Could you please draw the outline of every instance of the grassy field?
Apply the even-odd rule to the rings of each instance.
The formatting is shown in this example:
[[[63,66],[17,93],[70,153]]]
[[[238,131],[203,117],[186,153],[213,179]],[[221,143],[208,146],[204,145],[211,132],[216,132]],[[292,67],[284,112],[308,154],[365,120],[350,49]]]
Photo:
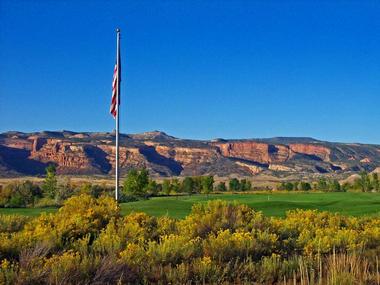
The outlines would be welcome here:
[[[266,216],[284,216],[287,210],[296,209],[317,209],[323,211],[338,212],[347,215],[359,216],[364,215],[380,215],[380,194],[374,193],[258,193],[256,194],[215,194],[207,196],[203,195],[184,196],[176,197],[159,197],[148,200],[121,204],[122,214],[141,211],[156,216],[166,215],[177,218],[183,218],[189,213],[193,204],[199,202],[203,203],[209,200],[215,199],[219,199],[241,203],[263,212]],[[19,214],[23,215],[36,216],[43,212],[53,212],[58,210],[54,208],[14,209],[8,209],[0,208],[0,214]]]

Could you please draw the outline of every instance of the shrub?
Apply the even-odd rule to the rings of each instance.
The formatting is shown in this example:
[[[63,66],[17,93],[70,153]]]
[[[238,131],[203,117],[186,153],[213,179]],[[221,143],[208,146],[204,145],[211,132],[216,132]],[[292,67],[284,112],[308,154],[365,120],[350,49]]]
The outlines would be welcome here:
[[[134,213],[121,218],[117,203],[110,197],[94,198],[86,194],[69,198],[57,213],[28,219],[0,216],[0,283],[11,284],[195,284],[347,284],[376,284],[378,277],[377,265],[380,252],[380,219],[376,217],[348,217],[326,212],[297,210],[288,212],[285,218],[266,218],[246,206],[216,200],[194,206],[190,215],[185,219],[180,221],[166,217],[155,218],[143,213]]]
[[[41,197],[41,189],[36,185],[29,181],[25,181],[21,183],[11,183],[5,186],[0,192],[0,207],[25,207],[34,204],[35,200]]]
[[[1,215],[0,213],[0,233],[6,232],[8,233],[17,232],[23,229],[24,225],[29,221],[32,219],[29,217],[18,215]]]
[[[118,205],[112,197],[102,197],[97,199],[85,194],[73,197],[65,201],[63,206],[54,217],[54,224],[58,232],[62,239],[68,242],[73,238],[79,238],[88,234],[93,235],[97,233],[106,226],[111,219],[120,216],[120,210]]]
[[[206,204],[197,204],[193,205],[191,213],[183,220],[179,222],[179,229],[182,234],[187,236],[196,237],[198,236],[202,238],[206,237],[211,232],[216,233],[220,230],[229,229],[233,231],[239,228],[247,229],[249,230],[256,227],[259,228],[263,226],[266,222],[266,220],[261,213],[256,212],[252,209],[245,205],[238,205],[219,200],[213,200],[215,201],[210,201]]]

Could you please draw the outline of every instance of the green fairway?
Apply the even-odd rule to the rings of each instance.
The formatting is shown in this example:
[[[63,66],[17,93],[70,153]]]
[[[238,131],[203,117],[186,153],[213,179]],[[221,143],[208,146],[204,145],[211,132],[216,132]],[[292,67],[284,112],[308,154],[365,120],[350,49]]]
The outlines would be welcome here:
[[[20,215],[33,216],[37,216],[44,212],[48,213],[52,213],[58,210],[56,209],[58,208],[49,207],[47,208],[0,208],[0,214],[14,215],[16,214]]]
[[[236,201],[237,203],[246,204],[256,210],[261,211],[268,216],[284,216],[287,210],[296,209],[315,209],[323,211],[337,212],[347,215],[359,216],[364,215],[380,215],[380,193],[283,193],[232,194],[215,194],[207,196],[203,195],[184,196],[174,197],[159,197],[141,201],[121,204],[122,215],[125,215],[134,212],[145,212],[150,215],[159,216],[167,215],[171,217],[179,218],[183,218],[190,212],[191,208],[194,203],[204,203],[209,200],[218,199],[230,201]],[[55,212],[57,208],[0,208],[0,214],[16,214],[32,216],[36,216],[43,212]]]
[[[198,195],[182,197],[159,197],[148,200],[121,204],[123,214],[140,211],[156,216],[166,215],[177,218],[183,218],[189,213],[193,204],[200,202],[202,203],[214,199],[218,199],[230,201],[235,201],[242,204],[246,204],[256,210],[261,211],[268,216],[284,216],[287,210],[296,209],[315,209],[323,211],[338,212],[347,215],[359,216],[362,215],[380,215],[380,194],[376,193],[277,193],[273,194],[263,193],[258,194],[215,194],[208,197],[204,195]]]

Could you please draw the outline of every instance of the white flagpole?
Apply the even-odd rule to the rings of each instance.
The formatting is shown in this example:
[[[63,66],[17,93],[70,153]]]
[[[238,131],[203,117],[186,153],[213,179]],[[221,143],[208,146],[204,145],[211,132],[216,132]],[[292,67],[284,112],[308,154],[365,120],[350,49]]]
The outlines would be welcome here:
[[[119,114],[120,112],[119,107],[120,85],[120,54],[120,29],[116,29],[117,35],[117,86],[116,107],[117,112],[116,117],[116,155],[115,176],[115,198],[117,202],[119,198]]]

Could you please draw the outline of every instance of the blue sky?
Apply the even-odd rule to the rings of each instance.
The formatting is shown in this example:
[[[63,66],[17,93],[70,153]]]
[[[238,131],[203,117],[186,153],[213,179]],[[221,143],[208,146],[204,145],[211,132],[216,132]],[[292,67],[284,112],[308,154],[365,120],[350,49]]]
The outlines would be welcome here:
[[[142,1],[33,1],[1,0],[0,6],[0,131],[16,130],[25,131],[51,130],[98,131],[113,131],[114,121],[108,112],[110,103],[112,74],[115,57],[115,27],[122,29],[122,87],[121,132],[128,133],[161,130],[178,137],[199,139],[272,137],[277,136],[309,136],[325,140],[349,142],[380,143],[380,1]]]

